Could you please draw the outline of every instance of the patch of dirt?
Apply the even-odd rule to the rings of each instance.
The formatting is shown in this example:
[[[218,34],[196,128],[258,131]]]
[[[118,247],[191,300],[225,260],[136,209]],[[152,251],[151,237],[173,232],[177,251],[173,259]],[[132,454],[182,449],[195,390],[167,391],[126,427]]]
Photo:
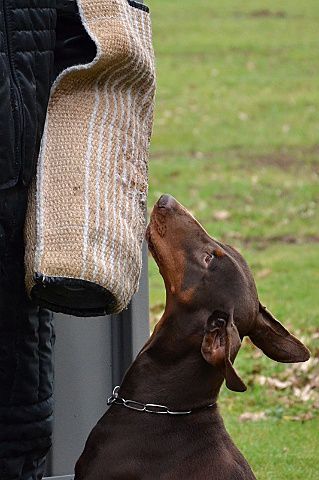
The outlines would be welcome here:
[[[254,10],[249,13],[249,16],[255,18],[273,17],[276,18],[283,18],[287,17],[287,13],[286,12],[281,10],[277,11],[272,11],[268,9],[260,9],[258,10]]]
[[[309,148],[299,149],[289,149],[271,153],[263,154],[246,153],[242,152],[239,153],[239,158],[243,159],[247,159],[256,165],[269,166],[274,166],[283,170],[294,167],[297,165],[304,164],[304,158],[308,156],[313,156],[319,153],[319,145],[315,145]],[[319,172],[319,162],[315,162],[306,164],[315,172]]]
[[[164,151],[151,152],[150,159],[153,160],[160,160],[174,158],[179,157],[187,159],[205,160],[209,159],[216,158],[216,152],[212,152],[190,151],[181,152],[179,151],[173,151],[175,150],[170,151],[164,150]]]
[[[319,243],[319,235],[310,235],[298,237],[291,235],[279,235],[265,238],[256,237],[244,238],[239,239],[245,246],[249,246],[254,245],[258,249],[262,250],[275,243],[292,244],[299,245]]]
[[[265,154],[260,154],[252,152],[248,152],[239,148],[230,149],[224,152],[218,152],[210,151],[206,152],[196,151],[188,151],[184,152],[172,151],[159,151],[151,153],[151,160],[161,160],[179,157],[187,159],[193,159],[199,161],[211,160],[223,157],[224,155],[225,159],[230,157],[236,159],[245,160],[254,165],[273,166],[283,170],[295,167],[302,164],[304,167],[304,158],[307,156],[313,157],[319,154],[319,145],[314,145],[308,148],[303,148],[287,149]],[[319,174],[319,162],[306,163],[314,172]]]
[[[236,17],[248,18],[252,18],[256,19],[261,18],[276,18],[278,19],[287,18],[288,16],[287,12],[283,10],[278,10],[274,11],[264,8],[266,9],[258,9],[250,11],[251,12],[235,11],[232,15]],[[289,15],[289,18],[299,18],[302,16],[300,15]]]
[[[286,153],[277,152],[272,154],[256,155],[252,155],[248,157],[251,160],[257,165],[270,166],[274,166],[278,168],[286,170],[288,168],[290,168],[298,163],[298,157],[292,154]]]

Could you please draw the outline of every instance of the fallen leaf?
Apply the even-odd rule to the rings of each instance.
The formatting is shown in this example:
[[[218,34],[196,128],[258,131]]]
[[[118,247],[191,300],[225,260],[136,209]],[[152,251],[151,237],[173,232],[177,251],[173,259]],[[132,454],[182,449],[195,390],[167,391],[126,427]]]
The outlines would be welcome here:
[[[307,384],[304,388],[296,388],[296,386],[293,390],[295,396],[301,400],[301,401],[306,402],[312,398],[313,397],[313,393],[311,385]]]
[[[244,422],[249,421],[253,421],[253,422],[261,420],[265,420],[267,417],[266,413],[264,412],[245,412],[239,416],[239,421]]]
[[[305,421],[310,420],[314,418],[314,416],[311,412],[307,412],[302,414],[293,416],[284,415],[283,418],[284,420],[297,421]]]
[[[260,279],[265,278],[271,274],[272,272],[273,271],[269,268],[264,268],[266,269],[263,269],[256,273],[256,277]]]
[[[219,210],[221,211],[216,211],[213,215],[214,219],[220,221],[225,220],[229,218],[230,218],[230,212],[226,210]]]
[[[242,121],[247,121],[248,119],[248,114],[245,112],[239,112],[238,114],[238,118]]]
[[[290,380],[284,381],[282,381],[276,378],[267,378],[267,384],[271,386],[273,386],[278,389],[283,389],[287,388],[292,385],[292,382]]]

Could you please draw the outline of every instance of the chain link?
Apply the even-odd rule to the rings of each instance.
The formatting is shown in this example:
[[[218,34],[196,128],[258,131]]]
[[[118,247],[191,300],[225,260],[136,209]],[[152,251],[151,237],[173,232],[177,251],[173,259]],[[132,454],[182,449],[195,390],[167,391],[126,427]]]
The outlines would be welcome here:
[[[125,399],[119,396],[118,391],[119,393],[120,386],[116,386],[113,390],[112,395],[108,398],[107,403],[109,406],[113,404],[120,405],[135,411],[150,413],[158,414],[177,415],[185,415],[190,414],[197,410],[207,408],[214,407],[215,403],[210,404],[203,407],[182,411],[177,411],[171,410],[166,406],[157,404],[149,403],[144,404],[144,403],[132,400]]]

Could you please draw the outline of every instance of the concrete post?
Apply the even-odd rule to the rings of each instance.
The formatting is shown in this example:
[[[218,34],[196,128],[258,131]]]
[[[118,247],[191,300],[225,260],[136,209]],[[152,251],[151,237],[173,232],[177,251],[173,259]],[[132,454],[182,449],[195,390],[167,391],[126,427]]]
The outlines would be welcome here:
[[[56,332],[55,363],[55,405],[53,446],[47,462],[47,475],[50,480],[57,479],[62,480],[71,479],[75,463],[83,449],[86,438],[93,427],[106,410],[106,401],[114,386],[120,383],[126,370],[139,350],[145,342],[149,335],[148,292],[147,257],[147,249],[145,244],[143,250],[143,266],[139,290],[133,299],[128,309],[119,315],[115,316],[91,318],[80,318],[59,314],[54,315]]]

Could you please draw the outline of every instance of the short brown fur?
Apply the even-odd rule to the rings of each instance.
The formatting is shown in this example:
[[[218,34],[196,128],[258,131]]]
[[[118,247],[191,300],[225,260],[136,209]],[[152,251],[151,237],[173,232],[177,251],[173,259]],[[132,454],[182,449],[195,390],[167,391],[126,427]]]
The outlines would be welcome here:
[[[232,366],[245,334],[272,359],[284,362],[299,362],[309,359],[309,351],[279,323],[259,302],[254,280],[245,261],[236,250],[213,239],[189,213],[172,197],[165,195],[160,198],[153,210],[147,234],[150,249],[158,265],[166,286],[166,305],[164,313],[150,338],[127,373],[120,389],[120,396],[145,403],[168,405],[173,410],[183,410],[201,407],[216,402],[223,380],[232,391],[243,391],[247,387]],[[200,409],[189,415],[178,416],[158,415],[133,411],[118,405],[112,405],[90,434],[83,453],[77,463],[75,480],[254,480],[255,476],[248,464],[227,433],[217,407]]]

